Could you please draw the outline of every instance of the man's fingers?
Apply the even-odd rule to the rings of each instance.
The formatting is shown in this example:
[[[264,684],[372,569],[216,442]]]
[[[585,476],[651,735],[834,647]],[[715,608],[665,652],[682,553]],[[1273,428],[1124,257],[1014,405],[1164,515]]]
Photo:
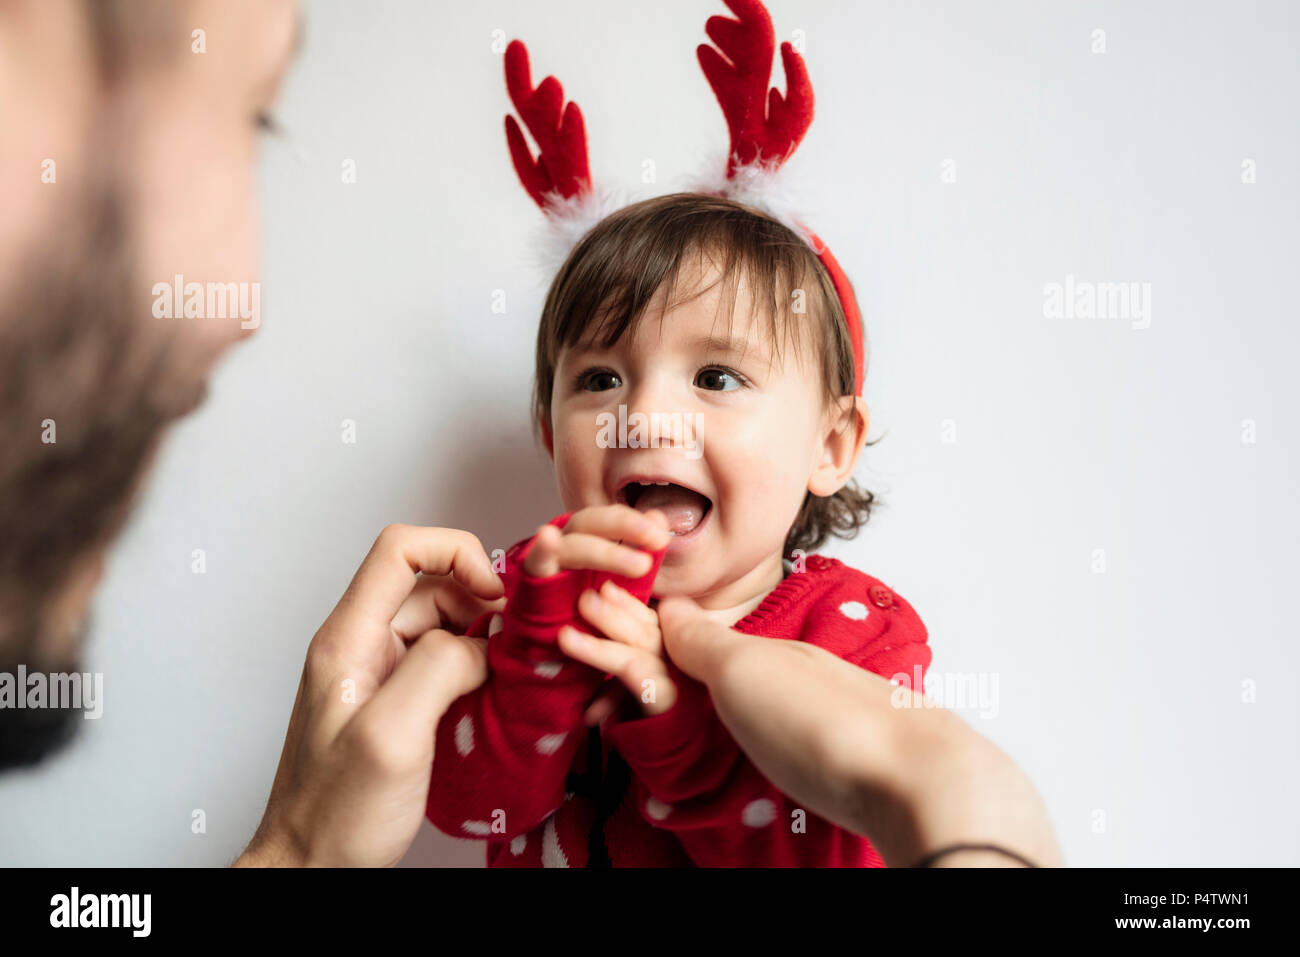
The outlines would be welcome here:
[[[475,618],[486,611],[501,611],[506,603],[503,597],[489,603],[467,592],[453,580],[437,576],[419,575],[412,591],[404,601],[392,621],[392,631],[403,639],[409,641],[437,627],[456,633],[463,633]]]
[[[469,591],[488,602],[504,595],[504,585],[492,569],[491,563],[478,539],[470,533],[454,529],[391,525],[381,532],[335,610],[336,624],[344,635],[354,634],[366,625],[391,622],[415,586],[417,572],[433,575],[450,575]]]
[[[682,671],[708,685],[715,677],[726,653],[746,639],[738,633],[716,622],[709,620],[691,599],[679,596],[660,599],[657,608],[664,646],[669,657]]]
[[[423,749],[433,740],[438,723],[452,702],[482,684],[487,676],[485,643],[435,628],[410,645],[394,672],[377,691],[365,707],[363,720],[370,724],[371,730],[392,743],[399,754],[402,748]]]
[[[400,637],[407,640],[417,637],[426,631],[443,625],[437,605],[438,597],[436,587],[440,579],[432,576],[417,576],[413,589],[402,603],[392,620],[392,630]]]

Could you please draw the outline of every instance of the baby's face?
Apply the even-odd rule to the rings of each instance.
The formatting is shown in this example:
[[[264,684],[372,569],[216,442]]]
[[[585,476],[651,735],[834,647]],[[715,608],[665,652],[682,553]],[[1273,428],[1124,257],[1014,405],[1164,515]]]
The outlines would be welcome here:
[[[658,317],[666,290],[661,288],[641,322],[610,349],[584,342],[560,352],[552,398],[553,452],[559,491],[567,511],[616,503],[664,511],[675,534],[656,582],[655,596],[690,595],[709,608],[741,603],[779,580],[782,545],[807,492],[813,470],[823,458],[827,419],[823,391],[814,363],[791,343],[784,343],[783,360],[777,360],[768,340],[766,316],[754,313],[747,283],[741,279],[729,342],[726,315],[718,310],[722,284]],[[815,341],[810,330],[803,330],[805,350]],[[699,280],[683,269],[683,282]]]

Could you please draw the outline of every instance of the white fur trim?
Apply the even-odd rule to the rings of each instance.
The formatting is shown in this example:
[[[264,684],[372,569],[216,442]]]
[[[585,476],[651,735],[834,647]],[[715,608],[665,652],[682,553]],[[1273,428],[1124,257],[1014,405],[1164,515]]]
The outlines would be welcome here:
[[[787,226],[819,254],[823,251],[812,242],[812,231],[801,222],[801,213],[806,210],[806,205],[799,197],[785,169],[761,158],[749,164],[738,167],[732,177],[726,177],[727,164],[723,154],[716,154],[716,159],[706,166],[711,172],[696,179],[689,188],[691,191],[718,194],[761,211]]]
[[[824,251],[813,242],[812,231],[803,225],[800,214],[806,207],[792,186],[784,166],[775,165],[761,157],[754,162],[737,168],[733,177],[725,176],[725,154],[715,153],[703,167],[713,172],[696,177],[684,187],[685,191],[718,194],[767,214],[788,227],[819,255]],[[567,200],[557,192],[547,193],[543,221],[533,245],[534,264],[549,280],[555,276],[573,249],[592,228],[612,213],[646,197],[630,196],[625,188],[615,191],[594,184],[591,189]]]
[[[617,193],[599,186],[594,186],[589,190],[567,199],[556,192],[547,193],[542,227],[533,247],[535,264],[547,277],[554,277],[572,250],[589,230],[611,213],[631,203],[623,191]]]

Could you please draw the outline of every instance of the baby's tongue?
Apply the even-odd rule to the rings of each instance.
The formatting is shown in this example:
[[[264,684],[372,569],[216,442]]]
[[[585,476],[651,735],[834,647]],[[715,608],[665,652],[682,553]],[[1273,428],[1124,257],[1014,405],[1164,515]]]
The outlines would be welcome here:
[[[708,507],[708,500],[697,493],[677,485],[664,486],[654,485],[647,488],[637,497],[634,508],[643,512],[653,509],[661,510],[667,518],[669,531],[676,535],[687,534],[698,525]]]

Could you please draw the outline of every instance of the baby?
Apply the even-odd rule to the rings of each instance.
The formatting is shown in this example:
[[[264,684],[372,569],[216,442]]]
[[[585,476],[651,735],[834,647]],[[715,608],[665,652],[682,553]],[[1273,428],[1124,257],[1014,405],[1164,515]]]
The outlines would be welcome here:
[[[763,778],[720,722],[705,687],[682,673],[664,654],[655,606],[658,597],[689,595],[711,617],[752,636],[809,642],[872,672],[912,685],[931,663],[925,628],[909,604],[879,581],[814,551],[833,534],[849,538],[868,518],[872,497],[852,482],[870,422],[864,401],[855,394],[855,358],[845,315],[831,278],[809,245],[777,219],[727,198],[679,192],[633,204],[606,217],[577,244],[548,291],[537,337],[535,415],[567,511],[507,551],[505,610],[476,620],[469,634],[488,637],[488,682],[455,702],[439,724],[427,817],[448,835],[486,839],[488,866],[884,866],[872,844],[798,806]],[[620,424],[648,421],[690,424],[659,435]]]

